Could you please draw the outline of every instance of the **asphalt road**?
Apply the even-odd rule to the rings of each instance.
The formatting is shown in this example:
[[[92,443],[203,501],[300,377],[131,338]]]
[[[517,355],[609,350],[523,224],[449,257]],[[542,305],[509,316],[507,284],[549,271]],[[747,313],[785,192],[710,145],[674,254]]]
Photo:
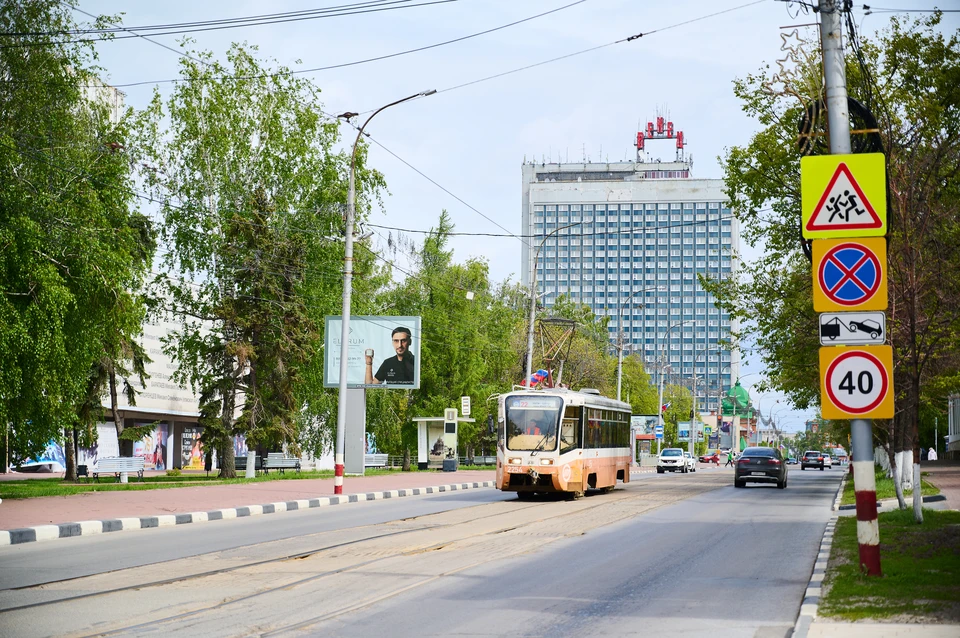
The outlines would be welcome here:
[[[841,472],[791,472],[787,490],[764,485],[734,489],[731,471],[710,469],[690,475],[646,475],[611,494],[595,494],[575,502],[546,499],[528,504],[491,489],[359,504],[266,517],[130,533],[124,539],[80,538],[46,545],[14,546],[0,552],[0,635],[140,635],[189,631],[193,635],[336,635],[340,636],[527,635],[662,635],[785,636],[792,627],[809,578]],[[90,573],[102,575],[19,590],[9,588]],[[87,598],[15,610],[19,606],[79,595]],[[173,582],[140,589],[136,584],[172,577]],[[272,559],[299,553],[303,555],[279,562]],[[210,576],[180,579],[203,571]],[[228,566],[236,571],[211,573]]]

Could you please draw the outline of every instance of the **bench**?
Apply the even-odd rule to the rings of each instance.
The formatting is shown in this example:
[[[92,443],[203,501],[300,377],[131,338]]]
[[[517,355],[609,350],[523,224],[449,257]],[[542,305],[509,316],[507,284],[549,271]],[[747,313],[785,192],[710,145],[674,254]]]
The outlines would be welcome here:
[[[247,464],[248,456],[236,456],[235,459],[235,470],[245,472],[247,468]],[[255,471],[263,471],[263,461],[264,459],[260,456],[256,456],[256,462]]]
[[[472,465],[496,465],[496,456],[474,456],[472,460]],[[466,460],[469,461],[469,459]]]
[[[94,468],[93,477],[96,482],[99,482],[99,474],[104,473],[114,473],[116,477],[116,482],[120,482],[121,478],[121,473],[136,473],[140,482],[143,482],[144,464],[144,457],[140,456],[136,457],[111,457],[99,459]]]
[[[378,453],[374,454],[364,454],[364,467],[386,467],[388,464],[388,455],[384,453]]]
[[[282,453],[268,453],[267,457],[262,467],[263,471],[267,473],[272,469],[277,469],[282,475],[286,469],[295,469],[298,474],[301,469],[300,458],[287,457]]]
[[[76,472],[78,481],[83,477],[89,478],[88,466],[85,464],[78,464]]]

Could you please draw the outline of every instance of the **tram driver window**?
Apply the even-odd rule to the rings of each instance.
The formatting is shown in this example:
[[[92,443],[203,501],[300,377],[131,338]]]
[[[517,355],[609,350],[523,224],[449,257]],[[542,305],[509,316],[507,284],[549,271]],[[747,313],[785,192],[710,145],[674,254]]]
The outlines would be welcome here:
[[[581,407],[577,406],[566,406],[561,426],[560,445],[560,453],[580,447],[580,439],[582,431],[581,426]]]

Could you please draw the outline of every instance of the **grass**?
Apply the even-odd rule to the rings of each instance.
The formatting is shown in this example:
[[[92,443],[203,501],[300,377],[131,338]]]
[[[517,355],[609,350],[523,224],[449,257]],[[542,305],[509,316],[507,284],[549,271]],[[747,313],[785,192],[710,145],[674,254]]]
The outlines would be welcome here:
[[[878,469],[876,476],[876,491],[878,500],[891,499],[897,498],[893,478],[887,478],[883,470]],[[854,480],[848,478],[844,485],[844,489],[841,499],[841,505],[855,504]],[[921,478],[921,494],[924,496],[932,496],[940,493],[939,489]],[[904,497],[908,502],[908,506],[912,495],[912,490],[904,490]]]
[[[917,620],[948,622],[960,622],[960,511],[923,509],[924,522],[920,526],[914,522],[912,509],[879,514],[879,522],[882,577],[868,577],[860,573],[855,517],[842,517],[838,520],[824,584],[824,591],[819,603],[818,614],[849,621],[865,619],[906,621]]]
[[[79,483],[67,482],[60,478],[24,479],[20,480],[0,481],[0,499],[22,499],[49,496],[67,496],[75,494],[92,492],[137,491],[191,487],[202,485],[229,485],[289,480],[328,479],[334,476],[333,470],[300,472],[259,474],[254,478],[219,479],[213,471],[210,476],[195,474],[176,476],[148,476],[143,478],[143,483],[136,482],[135,476],[126,484],[115,483],[113,476],[103,477],[99,483],[90,480]],[[399,469],[368,469],[364,472],[366,476],[388,475],[398,473]],[[461,470],[494,469],[489,466],[460,466]],[[418,471],[414,467],[411,471]]]

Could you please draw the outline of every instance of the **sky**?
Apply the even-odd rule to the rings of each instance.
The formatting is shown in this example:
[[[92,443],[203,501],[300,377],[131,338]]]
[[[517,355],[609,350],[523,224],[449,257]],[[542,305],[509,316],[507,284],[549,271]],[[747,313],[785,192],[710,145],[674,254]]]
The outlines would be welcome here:
[[[817,19],[796,4],[769,0],[674,0],[668,3],[639,0],[409,0],[411,7],[349,16],[193,33],[194,49],[208,50],[221,60],[233,41],[258,45],[260,56],[297,70],[347,63],[451,40],[551,11],[548,15],[452,44],[376,62],[302,74],[319,87],[326,113],[366,112],[415,93],[436,89],[438,93],[384,110],[367,127],[373,141],[369,162],[385,175],[388,188],[383,207],[372,212],[371,223],[402,229],[429,230],[446,209],[459,233],[520,233],[521,165],[524,161],[621,161],[636,156],[633,145],[638,127],[662,113],[685,133],[695,178],[722,178],[720,158],[730,147],[747,143],[760,124],[747,118],[732,91],[733,82],[783,57],[781,35]],[[125,27],[238,17],[343,5],[356,0],[303,0],[286,2],[77,0],[79,9],[92,14],[122,14]],[[145,39],[133,38],[97,44],[105,81],[113,85],[152,82],[125,88],[127,106],[144,108],[156,88],[166,97],[174,85],[152,81],[178,78],[179,55]],[[514,237],[455,237],[451,243],[456,261],[487,259],[493,281],[520,278],[520,241]],[[800,430],[814,412],[793,410],[778,393],[762,395],[751,387],[764,378],[758,358],[748,356],[740,377],[765,416],[772,412],[786,431]],[[866,14],[858,3],[853,14],[864,35],[886,26],[890,13]],[[881,0],[885,8],[932,9],[936,0]],[[489,80],[460,85],[595,47],[601,48]],[[177,50],[181,36],[170,34],[150,38]],[[944,25],[956,30],[960,14],[950,14]],[[349,147],[355,135],[344,125],[344,146]],[[664,159],[673,158],[674,148],[662,141]],[[392,231],[373,228],[382,238]],[[421,234],[406,234],[419,243]]]

